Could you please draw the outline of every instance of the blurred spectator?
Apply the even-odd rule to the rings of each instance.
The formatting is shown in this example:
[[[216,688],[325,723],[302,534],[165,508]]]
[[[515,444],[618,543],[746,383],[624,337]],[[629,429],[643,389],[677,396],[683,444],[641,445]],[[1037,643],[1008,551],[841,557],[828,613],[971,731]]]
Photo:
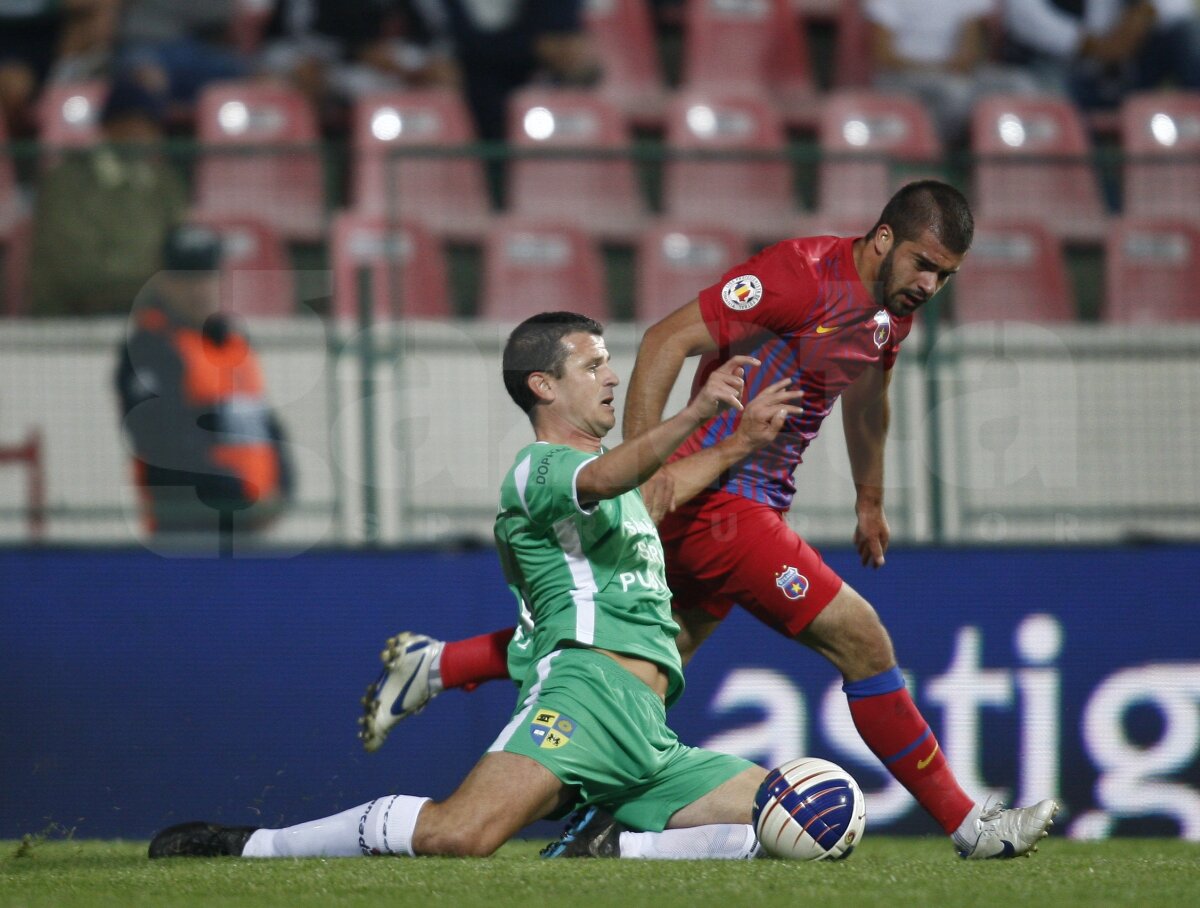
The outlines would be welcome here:
[[[1155,88],[1167,83],[1190,89],[1200,88],[1200,18],[1193,0],[1005,0],[1004,19],[1009,59],[1028,65],[1047,89],[1067,92],[1082,108],[1114,108],[1131,91]]]
[[[561,85],[590,85],[598,81],[599,71],[583,21],[584,0],[410,0],[417,16],[433,42],[433,48],[453,55],[461,72],[465,93],[481,139],[504,140],[508,96],[516,89],[538,78]]]
[[[35,204],[31,270],[32,313],[36,315],[88,315],[125,313],[143,284],[159,269],[163,238],[169,227],[181,219],[187,202],[185,186],[176,170],[161,156],[163,100],[133,82],[115,83],[100,113],[102,139],[98,146],[64,153],[61,161],[44,174],[38,184]]]
[[[945,142],[958,143],[963,140],[972,108],[978,98],[991,93],[1034,93],[1039,85],[1031,75],[1017,68],[998,65],[991,60],[990,23],[997,10],[997,0],[866,0],[864,14],[872,24],[872,49],[876,88],[887,90],[898,90],[917,95],[929,109]]]
[[[83,78],[97,74],[105,63],[111,39],[117,0],[0,0],[0,114],[8,124],[10,135],[24,136],[33,134],[36,128],[32,105],[42,85],[49,79]]]
[[[307,94],[319,111],[327,108],[332,102],[346,101],[364,92],[408,85],[454,84],[454,72],[446,57],[430,53],[421,41],[413,40],[407,30],[406,5],[400,0],[277,0],[266,28],[261,64],[268,73],[287,78]]]
[[[165,97],[170,105],[191,107],[200,89],[211,81],[245,77],[252,67],[230,44],[234,0],[189,0],[185,3],[174,0],[124,0],[117,32],[118,54],[117,67],[122,76],[136,80],[148,89]]]
[[[276,518],[291,495],[291,470],[285,455],[281,425],[266,403],[262,372],[251,344],[220,311],[220,236],[208,227],[186,224],[171,229],[163,246],[163,272],[156,275],[135,303],[130,334],[121,350],[116,379],[124,428],[131,440],[136,481],[141,491],[146,529],[156,532],[217,532],[221,511],[233,515],[235,529],[260,529]]]

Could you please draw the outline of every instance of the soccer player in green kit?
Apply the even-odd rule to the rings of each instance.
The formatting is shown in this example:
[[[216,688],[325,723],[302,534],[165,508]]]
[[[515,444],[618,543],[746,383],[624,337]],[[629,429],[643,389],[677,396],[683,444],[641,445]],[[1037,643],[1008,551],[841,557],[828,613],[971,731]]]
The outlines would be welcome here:
[[[455,792],[443,802],[400,794],[382,797],[336,815],[278,830],[194,822],[170,827],[151,841],[150,856],[328,857],[362,855],[489,855],[527,824],[582,804],[602,806],[619,821],[607,840],[589,846],[620,857],[753,857],[759,848],[750,824],[753,799],[766,771],[741,758],[682,745],[665,722],[665,710],[683,691],[683,677],[658,536],[638,490],[690,433],[725,408],[744,410],[739,429],[721,443],[698,453],[675,483],[702,487],[723,470],[774,439],[788,415],[797,413],[787,379],[771,384],[743,408],[743,368],[759,362],[751,357],[733,357],[711,374],[698,394],[676,415],[607,452],[600,443],[615,424],[614,390],[618,383],[598,323],[572,312],[535,315],[515,328],[504,350],[504,380],[511,397],[529,415],[538,441],[521,450],[503,484],[495,534],[507,581],[519,602],[519,627],[509,649],[510,672],[522,681],[517,708],[505,728]]]

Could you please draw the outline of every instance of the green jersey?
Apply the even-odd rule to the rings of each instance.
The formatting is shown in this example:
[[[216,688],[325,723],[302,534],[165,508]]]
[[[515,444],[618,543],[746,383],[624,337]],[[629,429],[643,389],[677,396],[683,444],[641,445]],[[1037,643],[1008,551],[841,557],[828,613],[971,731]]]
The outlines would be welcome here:
[[[538,660],[566,645],[600,648],[654,662],[665,670],[669,677],[667,704],[673,703],[683,690],[682,665],[674,639],[679,630],[672,616],[661,542],[637,489],[582,509],[575,495],[578,471],[598,455],[565,446],[539,442],[522,449],[502,485],[500,507],[494,533],[507,582],[519,601],[519,624],[508,651],[510,676],[522,683]]]

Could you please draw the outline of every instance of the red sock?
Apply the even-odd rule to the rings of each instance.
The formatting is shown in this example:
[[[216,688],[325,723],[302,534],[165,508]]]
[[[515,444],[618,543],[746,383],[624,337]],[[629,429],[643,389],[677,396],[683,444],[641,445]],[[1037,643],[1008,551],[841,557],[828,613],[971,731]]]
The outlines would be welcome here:
[[[446,642],[442,651],[440,663],[440,674],[444,689],[461,688],[472,690],[481,683],[491,680],[507,679],[509,675],[507,665],[507,646],[515,632],[514,626],[499,631],[457,641]]]
[[[974,806],[973,800],[961,789],[935,737],[905,688],[899,670],[895,669],[874,677],[844,685],[854,723],[862,738],[890,772],[940,825],[947,834],[954,832]],[[901,686],[897,689],[892,686],[897,680]]]

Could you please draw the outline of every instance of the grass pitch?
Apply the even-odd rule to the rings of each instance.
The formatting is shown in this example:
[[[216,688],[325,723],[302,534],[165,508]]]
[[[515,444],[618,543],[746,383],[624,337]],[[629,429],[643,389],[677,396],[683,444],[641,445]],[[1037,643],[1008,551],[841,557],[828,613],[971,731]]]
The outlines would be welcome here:
[[[820,905],[841,908],[917,906],[936,908],[952,905],[1021,908],[1079,906],[1200,906],[1200,845],[1172,840],[1129,839],[1092,843],[1048,839],[1031,860],[969,863],[956,859],[945,839],[882,838],[868,839],[847,862],[807,864],[776,861],[733,862],[539,861],[536,855],[541,842],[511,842],[493,859],[319,859],[254,861],[231,859],[179,859],[149,862],[144,842],[57,840],[0,841],[0,906],[71,908],[97,906],[287,906],[291,908],[378,908],[381,904],[465,908],[529,908],[540,905],[681,908],[716,906],[723,908]]]

